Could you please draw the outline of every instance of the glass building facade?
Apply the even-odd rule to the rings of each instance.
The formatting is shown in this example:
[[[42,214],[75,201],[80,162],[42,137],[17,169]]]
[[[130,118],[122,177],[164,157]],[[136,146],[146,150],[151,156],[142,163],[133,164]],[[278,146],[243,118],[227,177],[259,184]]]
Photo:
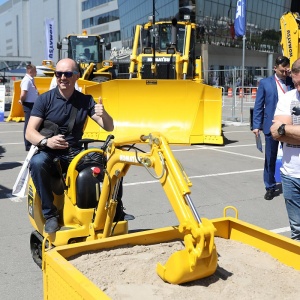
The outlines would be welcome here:
[[[191,21],[198,24],[197,42],[204,45],[221,46],[225,46],[227,50],[224,49],[224,58],[221,63],[217,60],[208,58],[206,61],[209,65],[203,66],[205,71],[209,73],[206,77],[209,84],[217,84],[226,85],[227,81],[221,78],[217,80],[213,79],[220,76],[210,75],[221,70],[224,78],[226,70],[242,67],[230,55],[230,49],[235,48],[243,49],[243,38],[235,36],[234,28],[237,0],[125,0],[87,0],[82,2],[82,11],[98,8],[96,15],[82,20],[82,28],[91,28],[101,24],[117,21],[121,24],[118,31],[101,34],[107,42],[121,41],[122,48],[131,49],[136,25],[147,23],[149,16],[155,15],[155,21],[175,18],[182,19],[185,14],[190,15]],[[281,34],[280,31],[280,18],[285,11],[291,10],[294,0],[246,0],[246,49],[249,50],[276,54],[281,52],[280,43]],[[260,60],[255,66],[252,61],[248,66],[245,66],[248,80],[251,84],[255,83],[254,78],[259,75],[267,76],[273,66],[269,63],[264,62],[263,67]],[[107,6],[117,2],[117,9],[106,11]],[[209,57],[214,57],[213,48],[208,48]],[[268,68],[265,73],[260,70],[263,68]]]
[[[91,10],[97,8],[105,7],[114,1],[116,1],[118,9],[99,14],[82,20],[82,28],[87,29],[102,24],[119,20],[120,24],[120,32],[115,32],[105,35],[106,40],[110,42],[121,40],[124,48],[132,48],[132,41],[136,25],[148,22],[148,17],[153,15],[154,4],[155,6],[155,20],[178,18],[183,18],[183,14],[189,14],[192,21],[199,24],[199,36],[200,42],[209,43],[226,46],[232,46],[233,42],[237,46],[241,46],[241,39],[236,39],[233,26],[235,17],[237,0],[129,0],[87,0],[82,2],[82,11]],[[290,10],[292,5],[292,0],[248,0],[246,3],[246,20],[247,18],[246,30],[247,48],[256,50],[277,51],[278,49],[280,36],[279,19],[284,12]]]
[[[278,1],[276,0],[248,0],[246,7],[246,32],[247,48],[257,50],[278,51],[280,36],[280,25],[279,20],[283,13],[291,9],[291,0]],[[202,26],[202,30],[207,42],[230,46],[232,43],[234,38],[234,22],[236,10],[236,0],[212,0],[208,1],[198,0],[181,2],[186,2],[195,3],[196,9],[195,18],[195,22]]]
[[[132,40],[134,35],[135,29],[136,24],[143,24],[148,21],[148,17],[153,15],[153,2],[150,0],[118,0],[119,11],[120,15],[120,22],[121,32],[122,44],[125,48],[129,47],[130,49],[132,46]],[[179,3],[178,0],[155,0],[155,20],[170,19],[174,17],[178,12]]]

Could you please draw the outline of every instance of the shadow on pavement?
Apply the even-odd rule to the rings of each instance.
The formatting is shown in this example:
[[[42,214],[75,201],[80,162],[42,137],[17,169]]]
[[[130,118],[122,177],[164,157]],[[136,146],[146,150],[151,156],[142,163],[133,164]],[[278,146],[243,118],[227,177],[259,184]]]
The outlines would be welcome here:
[[[22,163],[16,162],[4,162],[6,163],[1,163],[0,166],[0,171],[5,170],[13,169],[22,165]]]
[[[224,142],[223,146],[230,144],[232,144],[238,142],[238,140],[230,140],[225,137],[227,136],[225,136],[223,131],[222,130],[222,134]]]
[[[2,156],[3,158],[3,154],[7,151],[6,150],[4,147],[0,146],[0,160]]]
[[[12,193],[12,188],[8,188],[0,184],[0,199],[4,199],[8,197],[8,195],[11,195]]]

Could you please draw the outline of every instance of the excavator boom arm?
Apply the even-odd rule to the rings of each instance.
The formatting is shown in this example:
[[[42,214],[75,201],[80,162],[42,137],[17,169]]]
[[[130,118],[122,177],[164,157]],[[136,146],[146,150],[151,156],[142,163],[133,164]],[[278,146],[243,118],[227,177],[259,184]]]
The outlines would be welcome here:
[[[112,225],[111,220],[107,215],[102,213],[107,207],[110,200],[109,196],[114,194],[114,189],[120,178],[126,174],[131,165],[141,166],[145,167],[151,176],[160,182],[168,198],[179,221],[179,230],[184,236],[185,249],[172,254],[165,266],[157,264],[157,273],[164,280],[175,284],[179,284],[211,275],[216,270],[217,264],[217,256],[214,241],[214,236],[215,228],[209,220],[205,219],[201,220],[197,213],[190,196],[191,192],[189,188],[192,185],[183,169],[174,156],[165,137],[158,133],[146,135],[126,139],[116,140],[109,145],[107,152],[107,157],[108,161],[103,186],[107,188],[102,190],[94,222],[95,231],[105,228],[108,233],[107,224]],[[141,152],[123,150],[122,147],[131,143],[146,143],[147,141],[151,151],[145,153]]]

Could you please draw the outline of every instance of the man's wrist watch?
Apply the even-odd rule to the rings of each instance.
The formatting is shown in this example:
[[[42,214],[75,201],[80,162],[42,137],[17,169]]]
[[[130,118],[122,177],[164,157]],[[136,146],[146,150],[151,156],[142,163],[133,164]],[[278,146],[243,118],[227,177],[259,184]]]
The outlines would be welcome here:
[[[43,147],[42,148],[47,146],[47,141],[48,139],[47,138],[43,138],[38,144],[39,147]]]
[[[281,124],[283,125],[280,125],[277,131],[280,136],[286,135],[285,134],[285,128],[286,124]]]

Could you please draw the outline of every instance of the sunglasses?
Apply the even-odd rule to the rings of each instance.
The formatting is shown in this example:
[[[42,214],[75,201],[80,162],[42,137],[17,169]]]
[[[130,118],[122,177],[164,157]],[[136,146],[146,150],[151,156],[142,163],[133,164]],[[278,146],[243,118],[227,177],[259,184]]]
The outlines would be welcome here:
[[[74,74],[78,74],[78,72],[76,71],[71,72],[69,71],[63,72],[59,71],[55,71],[55,75],[57,78],[61,78],[63,75],[67,78],[69,78],[73,76]]]

